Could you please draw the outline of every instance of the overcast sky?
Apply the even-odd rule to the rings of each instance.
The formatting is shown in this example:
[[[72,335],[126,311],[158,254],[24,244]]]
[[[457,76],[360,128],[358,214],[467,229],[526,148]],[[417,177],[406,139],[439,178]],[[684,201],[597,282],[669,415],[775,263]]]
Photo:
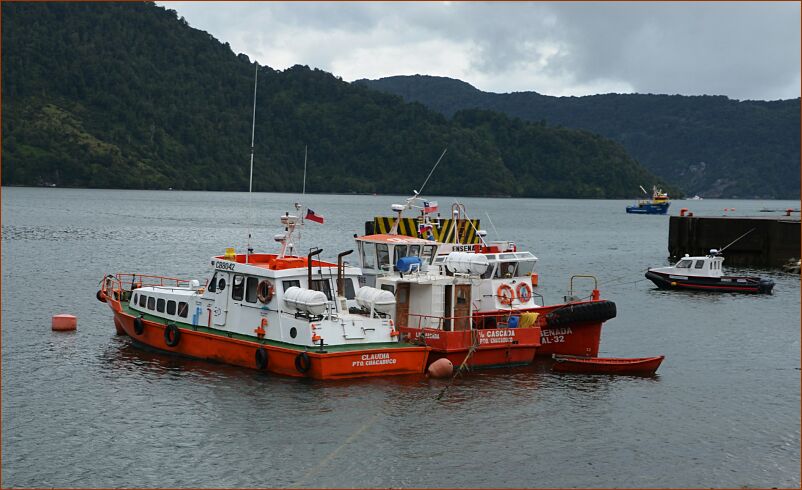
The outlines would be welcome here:
[[[461,3],[457,2],[361,3],[158,2],[182,15],[193,27],[203,30],[262,64],[281,70],[298,63],[322,69],[348,80],[415,74],[438,75],[461,79],[482,90],[495,92],[534,91],[549,95],[583,95],[614,92],[623,93],[714,94],[739,99],[780,99],[800,96],[800,6],[799,2],[563,3]]]

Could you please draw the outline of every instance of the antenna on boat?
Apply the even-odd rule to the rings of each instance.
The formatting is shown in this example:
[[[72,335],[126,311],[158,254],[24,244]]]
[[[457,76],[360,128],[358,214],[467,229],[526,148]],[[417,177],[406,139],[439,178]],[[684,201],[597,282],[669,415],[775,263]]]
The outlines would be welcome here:
[[[648,196],[649,194],[644,188],[643,186],[639,185],[640,188],[643,192],[645,194]]]
[[[757,228],[753,228],[749,230],[748,231],[737,238],[724,247],[719,249],[717,252],[719,254],[724,251],[724,250],[738,241],[756,229]]]
[[[401,216],[404,210],[412,208],[412,202],[414,202],[422,192],[425,186],[447,151],[447,147],[446,147],[430,171],[420,188],[420,190],[413,189],[413,196],[407,199],[405,205],[398,205],[394,204],[392,207],[394,212],[398,212],[398,216],[388,234],[397,234],[398,227],[401,220]]]
[[[254,92],[253,101],[252,132],[250,159],[249,190],[249,209],[248,230],[248,234],[246,256],[245,264],[249,263],[249,257],[253,251],[251,244],[253,220],[252,215],[252,191],[253,169],[254,150],[255,132],[256,94],[257,96],[258,70],[258,62],[255,68]]]
[[[500,240],[500,235],[497,230],[488,212],[485,212],[488,221],[491,225],[498,240],[499,238]]]
[[[446,153],[447,151],[447,147],[446,147],[438,159],[434,166],[433,166],[424,182],[420,187],[420,191],[414,190],[415,196],[413,197],[416,197],[422,193],[423,189],[428,182],[428,181],[436,168]]]

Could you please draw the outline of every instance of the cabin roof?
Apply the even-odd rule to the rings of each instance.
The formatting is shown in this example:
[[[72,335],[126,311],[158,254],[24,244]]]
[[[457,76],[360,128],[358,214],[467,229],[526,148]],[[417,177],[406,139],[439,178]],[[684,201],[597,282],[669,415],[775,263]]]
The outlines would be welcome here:
[[[277,254],[251,254],[246,265],[246,254],[237,254],[233,262],[225,256],[216,256],[215,259],[219,261],[229,261],[244,265],[263,268],[269,270],[284,270],[300,268],[307,268],[308,261],[308,257],[287,256],[283,258],[279,258]],[[312,267],[337,267],[336,263],[318,260],[312,260]]]
[[[438,245],[438,242],[415,237],[411,237],[403,235],[383,234],[376,234],[372,235],[366,235],[356,238],[356,240],[379,243],[398,244],[396,245],[405,244],[437,245]]]

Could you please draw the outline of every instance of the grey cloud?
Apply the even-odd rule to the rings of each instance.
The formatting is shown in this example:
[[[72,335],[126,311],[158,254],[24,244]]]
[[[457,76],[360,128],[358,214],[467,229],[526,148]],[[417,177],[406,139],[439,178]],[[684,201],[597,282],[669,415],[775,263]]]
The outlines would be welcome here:
[[[645,93],[721,94],[736,98],[785,98],[798,96],[800,65],[800,5],[796,3],[692,3],[572,3],[361,3],[357,2],[255,3],[164,3],[186,17],[191,25],[209,31],[224,42],[235,39],[248,46],[232,46],[258,56],[261,63],[268,64],[281,46],[283,58],[297,56],[294,62],[329,69],[348,55],[350,50],[392,45],[396,47],[440,39],[465,48],[456,55],[468,56],[469,73],[450,75],[472,83],[471,76],[480,79],[509,80],[509,87],[520,87],[544,78],[578,87],[592,87],[609,80]],[[318,44],[295,49],[294,41],[281,36],[308,36]],[[542,58],[541,47],[559,49],[550,59]],[[371,67],[363,67],[364,77],[371,73]],[[539,86],[529,86],[529,90],[541,91]],[[383,73],[377,76],[390,76],[398,73]],[[495,91],[511,90],[496,86]]]

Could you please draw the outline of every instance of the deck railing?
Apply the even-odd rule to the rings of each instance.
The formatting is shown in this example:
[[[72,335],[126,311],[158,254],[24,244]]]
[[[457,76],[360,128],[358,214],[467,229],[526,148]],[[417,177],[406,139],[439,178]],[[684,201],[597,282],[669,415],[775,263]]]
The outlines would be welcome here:
[[[130,293],[132,290],[143,287],[189,287],[191,283],[190,280],[162,276],[127,273],[120,273],[113,275],[109,274],[103,280],[102,290],[105,295],[118,299],[122,297],[125,292]]]

